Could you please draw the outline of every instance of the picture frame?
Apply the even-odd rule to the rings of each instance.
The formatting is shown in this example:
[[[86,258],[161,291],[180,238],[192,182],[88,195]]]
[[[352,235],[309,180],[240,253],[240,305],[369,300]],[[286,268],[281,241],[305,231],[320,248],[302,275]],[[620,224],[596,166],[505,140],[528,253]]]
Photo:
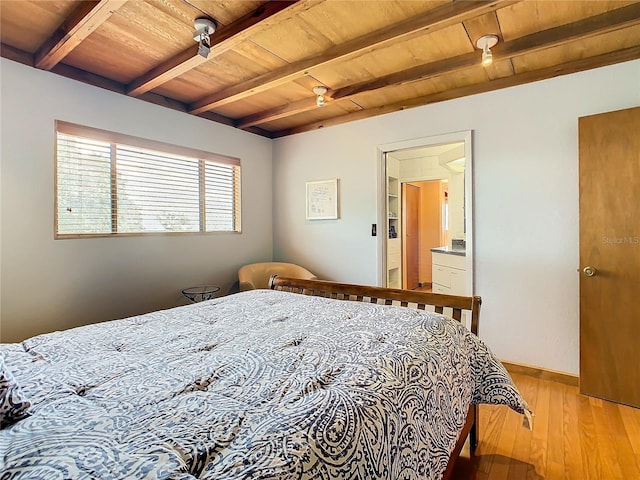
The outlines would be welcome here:
[[[306,220],[319,220],[338,219],[338,179],[306,182]]]

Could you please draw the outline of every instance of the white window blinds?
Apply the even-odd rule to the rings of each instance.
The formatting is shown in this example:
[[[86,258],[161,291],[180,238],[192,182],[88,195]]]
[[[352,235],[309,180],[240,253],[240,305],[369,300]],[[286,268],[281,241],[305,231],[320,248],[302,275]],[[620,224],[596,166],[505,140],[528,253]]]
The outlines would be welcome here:
[[[57,127],[56,190],[56,237],[176,232],[240,232],[240,160],[196,150],[113,133],[58,121]]]

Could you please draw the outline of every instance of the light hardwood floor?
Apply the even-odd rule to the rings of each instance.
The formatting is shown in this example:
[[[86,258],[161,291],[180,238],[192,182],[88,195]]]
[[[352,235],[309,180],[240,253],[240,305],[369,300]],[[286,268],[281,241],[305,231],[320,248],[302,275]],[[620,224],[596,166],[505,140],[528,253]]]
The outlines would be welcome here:
[[[452,478],[462,480],[473,479],[508,480],[542,479],[583,480],[640,479],[640,409],[625,406],[581,395],[577,387],[549,380],[544,380],[525,375],[512,373],[512,378],[535,415],[532,432],[522,426],[522,416],[504,407],[480,406],[480,441],[474,457],[470,459],[467,444],[457,464]]]

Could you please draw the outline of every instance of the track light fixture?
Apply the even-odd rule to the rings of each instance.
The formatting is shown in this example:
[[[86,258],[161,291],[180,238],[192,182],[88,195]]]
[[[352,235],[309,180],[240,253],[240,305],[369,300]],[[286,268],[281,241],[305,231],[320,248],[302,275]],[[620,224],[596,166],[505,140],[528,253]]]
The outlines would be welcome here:
[[[323,107],[325,104],[325,95],[328,91],[327,87],[323,86],[315,86],[312,90],[315,95],[317,96],[316,99],[316,105],[319,107]]]
[[[209,18],[196,18],[194,24],[195,32],[193,38],[199,45],[198,54],[205,58],[209,55],[211,46],[210,37],[215,32],[216,26],[215,22]]]
[[[493,59],[493,55],[490,49],[497,44],[499,38],[495,35],[485,35],[478,39],[476,43],[477,47],[482,50],[482,62],[483,66],[487,66],[491,64]]]

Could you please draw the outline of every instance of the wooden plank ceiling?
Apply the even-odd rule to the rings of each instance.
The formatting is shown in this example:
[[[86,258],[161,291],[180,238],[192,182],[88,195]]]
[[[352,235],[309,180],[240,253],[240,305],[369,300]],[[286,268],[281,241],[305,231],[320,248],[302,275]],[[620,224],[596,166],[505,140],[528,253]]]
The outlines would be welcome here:
[[[519,0],[466,1],[434,0],[311,0],[289,1],[231,0],[109,0],[77,2],[72,0],[1,0],[0,5],[0,36],[2,57],[222,123],[274,138],[440,101],[640,58],[640,0]],[[216,26],[208,56],[199,55],[193,20],[204,17],[215,20]],[[498,35],[491,66],[483,66],[476,41],[485,34]],[[327,87],[325,106],[317,107],[313,86]]]

